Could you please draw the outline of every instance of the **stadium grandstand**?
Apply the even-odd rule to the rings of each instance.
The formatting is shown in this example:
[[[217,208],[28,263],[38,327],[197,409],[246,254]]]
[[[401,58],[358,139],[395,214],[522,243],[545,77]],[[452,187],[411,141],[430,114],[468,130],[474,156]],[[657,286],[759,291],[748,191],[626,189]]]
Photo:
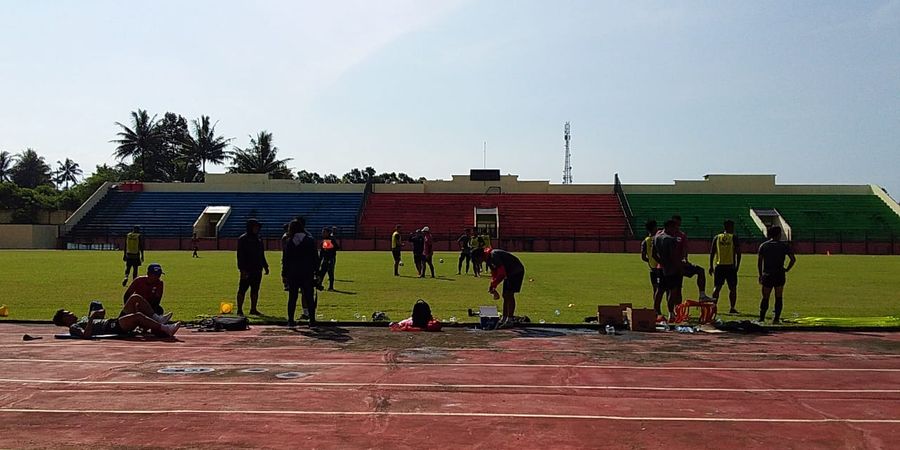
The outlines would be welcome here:
[[[298,215],[306,218],[309,230],[315,233],[323,227],[337,227],[345,249],[386,250],[393,227],[399,223],[406,233],[428,225],[437,239],[437,250],[453,250],[456,237],[466,228],[476,228],[487,233],[504,248],[532,251],[637,251],[645,220],[661,221],[679,213],[696,252],[702,252],[727,218],[735,220],[739,236],[750,246],[761,241],[767,226],[780,225],[799,252],[900,253],[900,206],[876,185],[777,185],[774,175],[707,175],[701,180],[679,180],[667,185],[621,184],[617,176],[612,184],[552,184],[547,181],[522,181],[515,175],[500,175],[500,171],[480,170],[469,175],[453,175],[450,180],[431,180],[415,184],[303,184],[288,180],[273,180],[264,175],[236,174],[209,174],[205,183],[124,183],[103,185],[61,228],[61,246],[103,243],[116,247],[130,227],[140,224],[151,249],[185,249],[195,232],[207,248],[232,249],[248,218],[258,218],[264,225],[262,232],[270,249],[278,248],[283,224]]]

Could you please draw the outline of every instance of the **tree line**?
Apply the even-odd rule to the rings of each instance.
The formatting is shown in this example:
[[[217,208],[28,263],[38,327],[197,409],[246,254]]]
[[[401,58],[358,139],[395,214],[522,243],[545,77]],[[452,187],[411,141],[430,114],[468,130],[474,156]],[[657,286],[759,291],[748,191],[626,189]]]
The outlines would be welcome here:
[[[113,155],[118,163],[114,165],[100,164],[86,179],[79,164],[68,158],[52,167],[31,147],[15,155],[0,150],[0,209],[13,210],[13,221],[17,223],[33,223],[39,210],[76,209],[103,183],[131,180],[153,182],[203,182],[208,164],[227,165],[228,173],[245,173],[266,174],[273,179],[292,179],[304,183],[336,184],[343,183],[423,183],[424,177],[415,178],[405,173],[389,172],[378,173],[373,167],[354,168],[341,176],[319,173],[305,169],[295,171],[288,165],[292,158],[279,158],[279,149],[273,144],[273,133],[264,130],[249,138],[249,145],[242,147],[233,144],[234,138],[227,138],[216,133],[217,122],[204,115],[189,122],[182,115],[166,112],[160,119],[144,110],[131,111],[128,123],[115,122],[118,131],[110,142],[116,145]]]

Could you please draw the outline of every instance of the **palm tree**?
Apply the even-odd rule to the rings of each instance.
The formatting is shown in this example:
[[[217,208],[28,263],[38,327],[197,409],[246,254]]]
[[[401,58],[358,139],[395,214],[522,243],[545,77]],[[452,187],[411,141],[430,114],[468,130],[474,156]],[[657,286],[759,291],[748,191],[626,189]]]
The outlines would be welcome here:
[[[227,139],[222,136],[216,136],[215,131],[215,127],[218,122],[211,125],[209,116],[203,116],[198,120],[192,120],[194,136],[190,136],[186,144],[187,150],[195,159],[201,163],[202,169],[202,173],[206,174],[206,161],[218,165],[223,164],[229,156],[227,148],[232,139]]]
[[[80,168],[78,163],[76,163],[67,157],[65,162],[57,161],[58,166],[56,172],[56,176],[55,183],[60,184],[65,183],[65,189],[68,190],[70,181],[73,185],[78,183],[78,177],[82,176],[83,172]]]
[[[290,158],[281,160],[277,159],[277,154],[278,148],[272,145],[272,133],[265,131],[260,131],[255,139],[251,137],[250,146],[244,149],[235,147],[235,151],[231,155],[232,165],[229,169],[229,173],[265,173],[274,178],[292,178],[293,176],[285,164],[292,159]]]
[[[12,181],[20,187],[33,188],[38,186],[51,184],[51,169],[46,163],[43,157],[39,156],[33,149],[29,148],[16,156],[16,165],[10,170]]]
[[[142,182],[146,171],[145,161],[160,148],[163,134],[157,125],[156,116],[150,117],[146,110],[131,111],[131,128],[119,122],[114,123],[123,130],[116,134],[120,138],[109,141],[118,145],[114,154],[117,159],[121,160],[130,157],[134,161],[140,160],[141,166],[141,176]]]
[[[7,150],[0,152],[0,182],[10,181],[11,169],[13,163],[13,159]]]

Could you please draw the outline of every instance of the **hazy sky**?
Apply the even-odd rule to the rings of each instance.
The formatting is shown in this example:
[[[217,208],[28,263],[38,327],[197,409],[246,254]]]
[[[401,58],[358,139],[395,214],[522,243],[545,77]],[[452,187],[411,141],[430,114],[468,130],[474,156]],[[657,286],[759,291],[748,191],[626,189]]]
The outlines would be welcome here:
[[[571,120],[575,183],[610,182],[617,171],[624,183],[670,183],[674,179],[696,179],[707,173],[776,173],[780,183],[878,183],[900,196],[900,1],[740,1],[678,2],[382,0],[376,1],[62,1],[0,0],[0,149],[16,153],[32,146],[51,163],[69,156],[90,172],[98,163],[113,163],[115,121],[128,121],[130,111],[141,108],[160,115],[170,110],[191,119],[205,113],[220,123],[216,129],[242,147],[259,130],[273,131],[276,144],[294,168],[340,175],[356,166],[444,179],[482,165],[482,142],[487,141],[487,165],[525,178],[561,181],[563,165],[563,123]]]

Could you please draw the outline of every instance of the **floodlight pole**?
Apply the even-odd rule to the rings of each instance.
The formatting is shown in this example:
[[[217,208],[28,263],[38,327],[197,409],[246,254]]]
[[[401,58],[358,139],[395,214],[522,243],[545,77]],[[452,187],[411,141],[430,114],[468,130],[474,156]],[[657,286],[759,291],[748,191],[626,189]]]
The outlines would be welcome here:
[[[563,179],[563,184],[572,184],[572,168],[571,164],[570,141],[571,138],[570,133],[570,123],[566,121],[564,128],[565,154],[564,170]]]

